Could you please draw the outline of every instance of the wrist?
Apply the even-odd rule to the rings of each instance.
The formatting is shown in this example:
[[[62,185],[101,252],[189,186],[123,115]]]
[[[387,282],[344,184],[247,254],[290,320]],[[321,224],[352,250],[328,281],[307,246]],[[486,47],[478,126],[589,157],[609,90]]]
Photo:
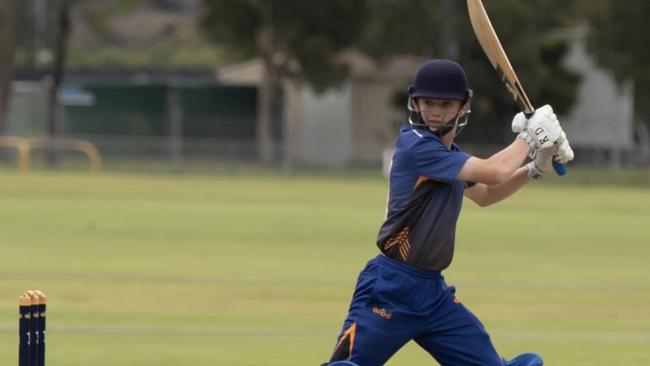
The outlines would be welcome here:
[[[517,139],[518,138],[525,142],[528,146],[528,156],[532,159],[534,159],[536,155],[536,150],[535,143],[533,138],[528,132],[524,131],[522,131],[517,135]]]
[[[542,177],[543,176],[543,172],[539,169],[535,163],[535,161],[531,161],[524,166],[524,168],[526,171],[527,176],[532,179],[536,180]]]

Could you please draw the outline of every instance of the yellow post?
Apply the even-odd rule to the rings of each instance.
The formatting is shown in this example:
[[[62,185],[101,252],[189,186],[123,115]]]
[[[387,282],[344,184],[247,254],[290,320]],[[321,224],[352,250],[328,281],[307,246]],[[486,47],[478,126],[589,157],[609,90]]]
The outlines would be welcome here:
[[[25,141],[18,142],[19,160],[19,167],[20,171],[24,172],[29,171],[30,167],[31,150],[29,142]]]

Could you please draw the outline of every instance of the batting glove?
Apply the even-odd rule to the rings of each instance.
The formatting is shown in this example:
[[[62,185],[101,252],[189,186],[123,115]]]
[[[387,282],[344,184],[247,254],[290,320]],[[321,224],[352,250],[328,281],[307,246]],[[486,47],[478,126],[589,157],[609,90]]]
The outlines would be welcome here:
[[[538,151],[552,147],[560,137],[562,132],[558,119],[550,105],[545,105],[535,111],[528,121],[523,131],[517,136],[527,142],[531,149]]]
[[[562,131],[561,135],[557,142],[558,148],[554,160],[562,164],[565,164],[574,159],[574,153],[571,147],[564,131]]]
[[[553,170],[552,164],[554,156],[556,155],[559,147],[559,145],[553,145],[552,147],[541,150],[537,153],[535,159],[524,166],[526,170],[528,176],[533,179],[538,179],[547,173]]]
[[[512,121],[511,128],[514,133],[518,134],[525,130],[526,126],[527,126],[528,120],[523,112],[519,112],[514,116]]]

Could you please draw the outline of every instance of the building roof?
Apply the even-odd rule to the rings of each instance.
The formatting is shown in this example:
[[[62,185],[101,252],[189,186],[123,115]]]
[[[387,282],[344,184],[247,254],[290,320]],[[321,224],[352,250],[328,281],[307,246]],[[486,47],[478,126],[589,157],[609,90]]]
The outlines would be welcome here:
[[[357,52],[350,52],[339,55],[338,59],[351,67],[351,79],[365,79],[398,80],[411,79],[418,67],[426,60],[420,56],[404,55],[394,56],[380,62],[374,60],[368,56]],[[261,81],[263,66],[260,58],[255,58],[239,63],[221,67],[216,70],[216,76],[219,82],[226,84],[249,85],[256,85]]]

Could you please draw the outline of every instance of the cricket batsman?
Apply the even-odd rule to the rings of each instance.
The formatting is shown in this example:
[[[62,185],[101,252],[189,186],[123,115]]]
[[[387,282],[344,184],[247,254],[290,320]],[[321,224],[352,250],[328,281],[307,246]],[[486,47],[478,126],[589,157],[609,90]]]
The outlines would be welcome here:
[[[377,241],[380,254],[369,261],[359,276],[348,313],[327,366],[382,366],[406,343],[413,340],[443,366],[542,366],[541,356],[529,352],[507,361],[497,353],[483,324],[455,297],[455,288],[446,283],[442,273],[451,263],[454,251],[456,226],[464,195],[482,207],[496,203],[510,196],[530,181],[551,173],[553,160],[563,164],[573,159],[573,152],[551,106],[540,107],[528,120],[521,112],[514,116],[512,127],[517,136],[510,145],[485,160],[465,153],[453,140],[468,123],[472,94],[465,72],[458,63],[443,58],[425,62],[417,72],[409,89],[409,123],[401,127],[391,166],[386,218],[379,231]],[[533,161],[521,166],[529,154]]]

